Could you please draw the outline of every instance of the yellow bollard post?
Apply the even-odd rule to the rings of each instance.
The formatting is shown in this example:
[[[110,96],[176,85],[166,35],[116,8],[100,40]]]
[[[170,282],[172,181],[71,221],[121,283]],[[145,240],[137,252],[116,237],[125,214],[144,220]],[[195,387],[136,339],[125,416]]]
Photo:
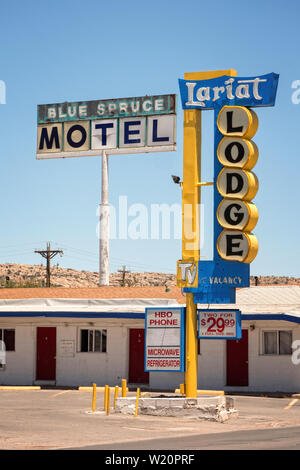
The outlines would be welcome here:
[[[93,383],[92,399],[92,412],[95,412],[96,406],[96,385],[97,384]]]
[[[137,388],[136,402],[135,413],[135,417],[137,417],[138,413],[138,406],[140,394],[140,388]]]
[[[106,412],[107,410],[107,415],[109,415],[110,407],[110,388],[108,385],[107,390],[107,408]]]
[[[116,407],[116,401],[118,396],[119,388],[118,386],[115,386],[114,401],[114,410]]]
[[[108,389],[108,385],[105,385],[104,396],[104,411],[108,410],[107,409],[107,399]]]
[[[127,391],[127,383],[126,379],[123,379],[122,382],[122,397],[126,397]]]
[[[185,393],[185,384],[183,383],[184,384],[180,384],[180,394],[184,395]]]

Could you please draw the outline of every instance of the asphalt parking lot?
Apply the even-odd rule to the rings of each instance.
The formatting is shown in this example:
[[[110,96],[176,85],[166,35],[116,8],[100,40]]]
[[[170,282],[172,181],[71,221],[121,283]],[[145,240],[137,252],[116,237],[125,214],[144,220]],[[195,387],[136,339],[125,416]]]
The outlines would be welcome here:
[[[0,391],[0,449],[36,450],[73,449],[162,449],[183,448],[187,449],[218,448],[237,448],[237,442],[251,448],[289,448],[289,441],[292,448],[300,448],[300,400],[295,400],[291,407],[292,398],[278,398],[234,396],[236,407],[239,411],[239,417],[223,423],[204,421],[188,418],[183,419],[151,416],[127,416],[111,411],[108,417],[104,411],[104,392],[97,391],[96,412],[91,413],[92,393],[88,391],[68,390],[53,390],[25,391]],[[266,447],[262,447],[264,440],[257,436],[264,431],[268,437]],[[236,439],[237,435],[242,436],[241,431],[245,437],[243,441]],[[109,403],[113,406],[113,394]],[[248,432],[252,439],[246,438]],[[132,391],[128,395],[135,395]],[[292,441],[289,436],[295,437]]]

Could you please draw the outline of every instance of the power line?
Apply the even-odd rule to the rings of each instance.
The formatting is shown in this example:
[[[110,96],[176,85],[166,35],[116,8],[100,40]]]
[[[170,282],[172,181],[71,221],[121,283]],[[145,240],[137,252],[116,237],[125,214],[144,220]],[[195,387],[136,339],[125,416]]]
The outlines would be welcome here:
[[[47,243],[47,249],[45,250],[34,250],[36,251],[34,252],[39,254],[47,260],[46,269],[46,280],[47,278],[46,285],[48,287],[50,287],[50,260],[56,256],[58,254],[63,255],[63,251],[61,250],[51,250],[50,247],[50,243]]]
[[[125,284],[125,278],[127,273],[131,273],[130,272],[129,270],[126,270],[126,266],[124,266],[123,265],[122,270],[118,270],[118,272],[122,273],[122,285],[124,288]]]
[[[112,264],[117,265],[121,263],[125,263],[130,267],[139,269],[143,269],[144,268],[148,270],[149,269],[155,270],[154,266],[142,264],[138,263],[138,262],[127,259],[115,257],[111,257]],[[51,242],[57,245],[59,245],[67,250],[75,253],[79,256],[81,256],[93,258],[98,258],[98,254],[94,252],[73,247],[64,243]],[[164,271],[170,271],[171,273],[175,270],[174,269],[166,268],[168,269],[164,269]],[[70,254],[65,253],[65,256],[76,258],[72,255],[68,255]]]

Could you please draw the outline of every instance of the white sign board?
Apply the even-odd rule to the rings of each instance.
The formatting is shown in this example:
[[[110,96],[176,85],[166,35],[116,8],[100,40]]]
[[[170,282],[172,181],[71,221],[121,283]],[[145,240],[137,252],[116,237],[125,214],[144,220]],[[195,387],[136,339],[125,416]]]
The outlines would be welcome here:
[[[70,103],[64,103],[38,106],[37,155],[37,159],[89,156],[100,156],[104,151],[107,155],[172,151],[176,150],[176,95],[162,95],[123,99]]]
[[[237,339],[241,338],[241,312],[238,310],[225,310],[198,310],[198,338],[225,339]]]
[[[63,357],[74,357],[75,355],[75,342],[74,340],[70,340],[62,339],[59,344],[60,348],[60,356]]]
[[[164,308],[160,309],[152,308],[146,309],[145,322],[145,330],[146,334],[145,347],[145,371],[184,371],[184,308]]]

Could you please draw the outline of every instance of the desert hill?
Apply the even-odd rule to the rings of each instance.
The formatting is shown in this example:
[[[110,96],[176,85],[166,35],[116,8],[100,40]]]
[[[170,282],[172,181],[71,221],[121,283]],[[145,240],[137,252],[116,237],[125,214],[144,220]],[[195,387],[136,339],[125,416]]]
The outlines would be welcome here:
[[[41,287],[45,285],[46,271],[44,265],[30,265],[6,263],[0,265],[0,287]],[[51,269],[51,285],[57,287],[96,287],[98,284],[98,273],[83,270],[81,271],[68,268],[62,268],[54,265]],[[176,285],[176,275],[163,273],[151,272],[131,272],[126,274],[125,279],[125,286],[159,286],[164,285],[170,287]],[[257,276],[256,281],[259,285],[266,285],[287,284],[300,285],[300,278],[281,276]],[[115,286],[120,286],[124,285],[122,273],[118,272],[110,274],[110,285]],[[255,285],[255,278],[251,275],[251,284]]]

